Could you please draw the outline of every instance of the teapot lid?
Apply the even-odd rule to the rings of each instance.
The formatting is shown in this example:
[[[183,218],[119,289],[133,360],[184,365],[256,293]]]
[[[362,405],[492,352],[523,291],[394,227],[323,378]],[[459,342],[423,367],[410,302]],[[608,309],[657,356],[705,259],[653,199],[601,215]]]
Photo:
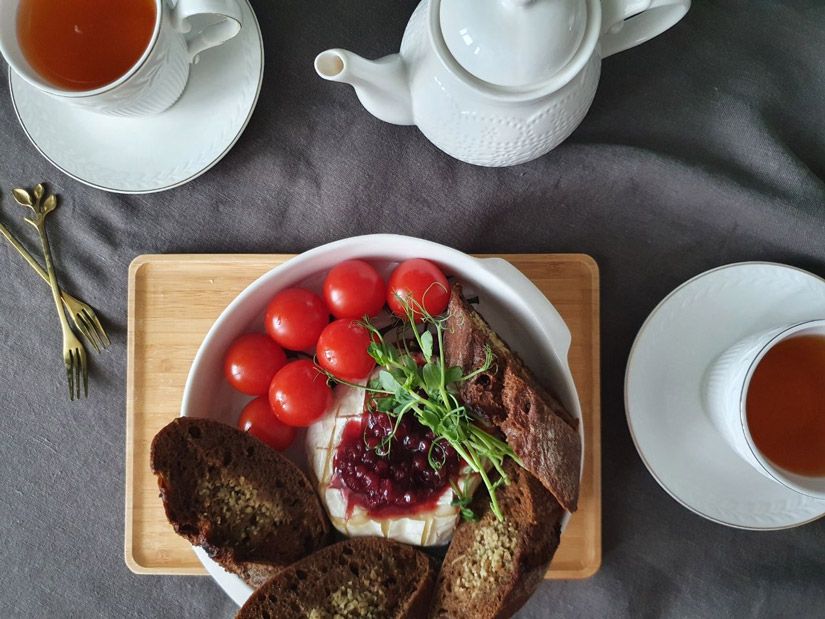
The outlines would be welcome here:
[[[582,42],[588,19],[586,3],[582,0],[440,0],[440,26],[444,40],[451,54],[464,69],[480,80],[502,87],[533,87],[552,78],[572,59]]]

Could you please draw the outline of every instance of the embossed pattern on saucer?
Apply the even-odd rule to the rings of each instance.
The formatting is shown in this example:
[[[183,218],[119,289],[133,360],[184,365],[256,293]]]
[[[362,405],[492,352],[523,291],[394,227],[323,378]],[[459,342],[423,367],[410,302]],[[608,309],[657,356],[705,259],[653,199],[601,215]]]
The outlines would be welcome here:
[[[132,118],[107,116],[70,106],[34,88],[10,70],[10,91],[17,116],[28,137],[43,156],[63,172],[79,181],[102,190],[120,193],[150,193],[173,188],[194,179],[209,169],[227,154],[245,129],[257,101],[263,74],[263,47],[259,25],[248,0],[239,0],[244,25],[240,33],[222,46],[203,52],[198,63],[191,67],[190,79],[182,96],[172,108],[158,115]]]
[[[677,501],[697,514],[721,524],[744,529],[767,530],[797,526],[825,515],[825,503],[787,489],[759,473],[732,450],[714,428],[702,405],[702,388],[705,372],[717,356],[745,336],[779,325],[825,317],[825,280],[797,268],[771,263],[741,263],[721,267],[702,274],[679,286],[654,309],[640,330],[630,354],[625,381],[625,403],[629,428],[639,454],[656,481]]]

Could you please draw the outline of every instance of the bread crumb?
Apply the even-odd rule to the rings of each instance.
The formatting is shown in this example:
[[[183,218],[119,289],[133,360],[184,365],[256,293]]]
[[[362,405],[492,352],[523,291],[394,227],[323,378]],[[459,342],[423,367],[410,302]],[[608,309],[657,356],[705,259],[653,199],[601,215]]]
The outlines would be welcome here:
[[[459,573],[453,584],[455,590],[466,592],[468,596],[472,597],[476,594],[487,591],[501,573],[503,567],[510,565],[513,561],[518,541],[518,533],[510,519],[500,521],[493,517],[489,521],[480,523],[476,529],[473,542],[470,546],[471,550],[463,559]]]
[[[308,619],[381,619],[380,607],[382,609],[385,599],[385,594],[380,582],[379,571],[374,568],[358,582],[350,581],[336,589],[329,597],[323,607],[317,607],[310,609],[307,613]]]
[[[281,505],[262,500],[256,488],[242,476],[234,478],[223,469],[200,479],[196,493],[201,503],[201,513],[208,519],[219,525],[224,524],[230,525],[226,534],[236,537],[240,536],[243,541],[248,541],[275,526],[279,526],[286,518]]]

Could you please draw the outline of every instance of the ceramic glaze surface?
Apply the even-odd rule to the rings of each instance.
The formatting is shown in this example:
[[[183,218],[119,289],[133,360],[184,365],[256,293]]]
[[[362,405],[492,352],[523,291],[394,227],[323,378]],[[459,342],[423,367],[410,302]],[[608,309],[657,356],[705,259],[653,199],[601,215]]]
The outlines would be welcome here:
[[[67,91],[48,84],[33,70],[21,52],[16,30],[9,26],[16,14],[16,0],[0,0],[0,49],[13,71],[30,85],[59,102],[92,112],[114,116],[147,116],[161,113],[171,107],[181,96],[187,84],[190,64],[196,62],[201,52],[229,41],[240,32],[243,22],[238,0],[156,0],[157,15],[152,38],[146,50],[134,66],[116,81],[94,90],[82,91]],[[191,18],[210,19],[209,23],[196,32],[192,30]]]
[[[401,55],[408,67],[413,114],[420,130],[441,150],[462,161],[483,166],[510,166],[532,160],[550,151],[566,139],[581,122],[593,101],[600,72],[600,58],[594,52],[582,71],[560,89],[535,100],[520,102],[503,101],[492,97],[482,97],[443,66],[435,53],[421,42],[427,39],[427,14],[429,2],[425,0],[414,12],[402,43]]]
[[[825,515],[825,503],[788,488],[760,472],[740,455],[726,440],[705,409],[704,391],[709,368],[729,349],[754,334],[766,332],[780,325],[807,321],[825,315],[825,281],[800,269],[767,263],[743,263],[721,267],[698,276],[678,287],[655,308],[640,330],[629,356],[625,386],[625,401],[628,424],[637,450],[652,475],[675,500],[699,515],[724,525],[755,530],[777,529],[797,526]],[[751,343],[743,343],[743,354]]]
[[[688,10],[691,0],[659,0],[653,3],[630,0],[481,0],[480,4],[462,0],[423,0],[416,8],[405,31],[400,53],[371,62],[340,48],[320,53],[314,62],[317,73],[325,79],[351,84],[364,107],[378,118],[399,125],[415,124],[438,148],[462,161],[483,166],[510,166],[530,161],[550,151],[564,141],[585,117],[596,92],[603,57],[644,42],[675,24]]]
[[[737,454],[762,474],[771,478],[767,471],[761,466],[748,445],[743,429],[740,412],[743,390],[748,381],[748,375],[753,361],[769,341],[784,331],[785,327],[753,335],[742,340],[720,355],[707,372],[703,391],[705,408],[720,434]]]
[[[783,326],[758,333],[745,338],[720,355],[707,372],[703,391],[706,411],[721,435],[738,455],[756,470],[770,479],[803,494],[825,501],[825,479],[798,475],[774,465],[756,447],[747,427],[746,398],[751,378],[757,366],[766,353],[779,342],[802,333],[825,334],[825,320],[812,320]]]
[[[478,79],[501,86],[525,87],[538,84],[551,78],[569,62],[581,44],[588,16],[585,2],[574,0],[441,0],[440,24],[445,42],[451,54],[461,66]]]
[[[16,113],[29,139],[51,163],[76,180],[104,190],[125,193],[145,193],[166,190],[191,180],[207,170],[225,155],[244,130],[257,101],[263,73],[263,49],[259,26],[250,5],[244,0],[240,4],[244,26],[239,35],[218,48],[202,52],[201,61],[193,66],[185,90],[176,104],[161,114],[133,116],[104,115],[72,105],[33,86],[13,70],[9,71],[10,90]]]
[[[184,39],[172,26],[168,13],[168,8],[164,5],[162,10],[165,14],[161,21],[157,40],[150,53],[135,73],[118,87],[104,93],[87,97],[64,97],[60,99],[75,106],[99,113],[117,116],[128,116],[157,114],[171,107],[179,98],[187,83],[190,63]]]

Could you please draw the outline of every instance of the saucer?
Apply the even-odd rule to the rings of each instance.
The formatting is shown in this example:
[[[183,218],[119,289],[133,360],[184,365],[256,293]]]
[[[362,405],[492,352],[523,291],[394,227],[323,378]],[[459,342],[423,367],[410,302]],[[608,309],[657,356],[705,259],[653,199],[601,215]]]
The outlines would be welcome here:
[[[679,503],[701,516],[727,526],[755,530],[783,529],[800,525],[825,515],[825,502],[796,493],[764,476],[736,454],[719,434],[704,409],[702,398],[703,378],[708,367],[723,352],[743,337],[778,326],[825,317],[825,280],[797,268],[771,263],[740,263],[720,267],[697,276],[675,289],[653,310],[639,332],[630,353],[625,382],[625,402],[628,425],[639,455],[657,482]]]
[[[239,34],[219,47],[202,52],[198,63],[191,65],[189,81],[180,99],[168,110],[155,116],[133,117],[106,116],[69,105],[33,87],[11,70],[9,79],[13,105],[24,131],[40,153],[62,172],[83,183],[106,191],[135,194],[163,191],[183,184],[204,173],[226,155],[245,129],[257,101],[263,74],[263,44],[257,19],[247,0],[240,0],[243,26]]]

